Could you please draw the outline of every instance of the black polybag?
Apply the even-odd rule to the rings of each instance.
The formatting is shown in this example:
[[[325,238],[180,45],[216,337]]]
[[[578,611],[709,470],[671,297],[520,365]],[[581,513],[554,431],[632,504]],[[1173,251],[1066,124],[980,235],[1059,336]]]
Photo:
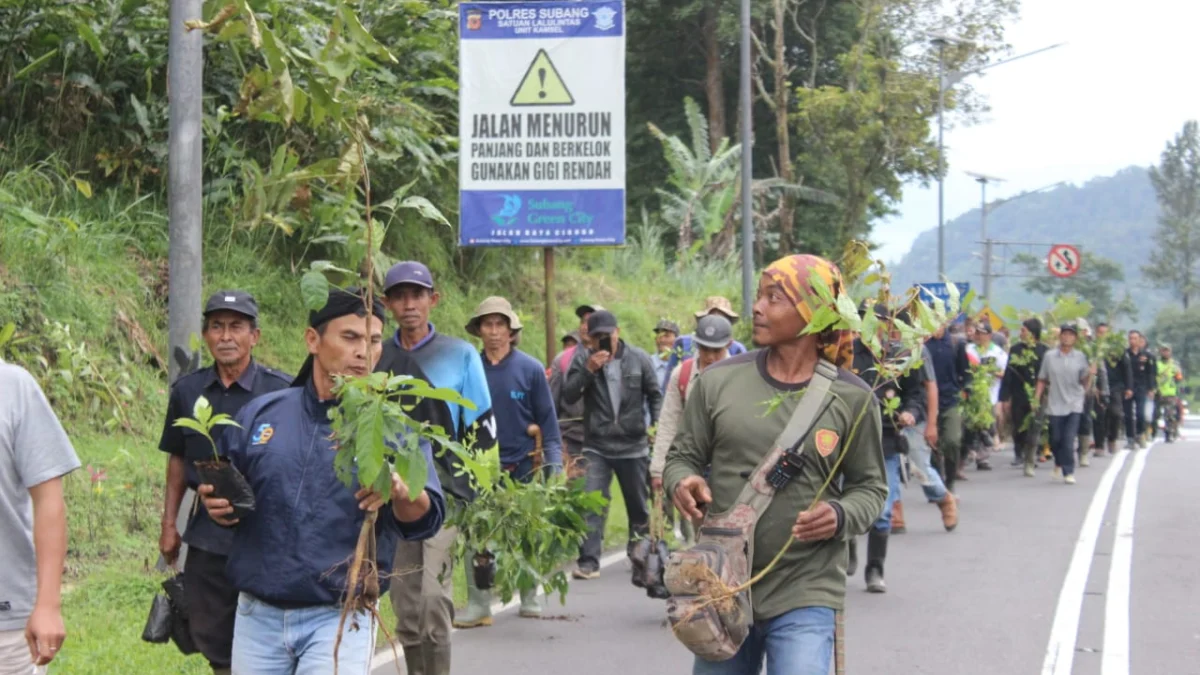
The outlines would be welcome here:
[[[653,546],[653,542],[650,538],[643,537],[632,544],[628,554],[632,568],[632,572],[631,581],[634,586],[640,588],[645,588],[645,578],[647,561],[652,552]]]
[[[489,590],[494,586],[497,569],[497,565],[495,555],[489,551],[483,551],[475,555],[472,564],[473,572],[473,578],[476,588],[483,590]]]
[[[201,483],[214,486],[212,497],[228,500],[234,511],[229,517],[235,519],[240,519],[255,510],[255,500],[253,492],[243,475],[231,464],[224,459],[218,462],[210,461],[194,463]]]
[[[656,538],[652,543],[651,550],[647,558],[643,579],[643,586],[646,590],[647,596],[654,599],[665,599],[670,597],[670,592],[665,588],[664,572],[670,553],[665,541]]]
[[[169,598],[163,594],[156,594],[153,600],[147,621],[142,634],[142,640],[149,643],[162,644],[168,642],[170,638],[172,619],[172,609]]]
[[[165,593],[170,602],[172,618],[171,624],[170,637],[182,654],[187,655],[199,652],[191,636],[187,602],[184,590],[183,575],[176,575],[163,582],[162,586]]]

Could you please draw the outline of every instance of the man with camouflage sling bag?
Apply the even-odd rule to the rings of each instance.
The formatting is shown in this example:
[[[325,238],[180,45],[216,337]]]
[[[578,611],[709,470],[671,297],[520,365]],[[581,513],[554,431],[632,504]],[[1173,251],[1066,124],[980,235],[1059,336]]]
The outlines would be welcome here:
[[[816,308],[808,280],[817,273],[836,294],[840,289],[840,274],[834,265],[815,256],[797,255],[779,260],[764,271],[754,309],[754,339],[765,349],[720,361],[699,375],[687,402],[682,428],[667,455],[663,484],[681,511],[696,520],[710,512],[692,555],[674,555],[666,573],[674,595],[669,610],[676,635],[696,656],[694,675],[758,675],[765,659],[768,675],[827,675],[833,660],[837,620],[844,604],[848,539],[865,532],[882,510],[887,491],[881,442],[881,417],[870,388],[847,370],[833,367],[848,355],[848,336],[834,332],[800,335]],[[762,572],[750,591],[708,606],[683,565],[705,566],[728,588],[734,588]],[[793,536],[798,541],[772,565],[773,558]],[[825,493],[818,492],[832,471],[835,475]],[[711,464],[710,480],[701,477]]]

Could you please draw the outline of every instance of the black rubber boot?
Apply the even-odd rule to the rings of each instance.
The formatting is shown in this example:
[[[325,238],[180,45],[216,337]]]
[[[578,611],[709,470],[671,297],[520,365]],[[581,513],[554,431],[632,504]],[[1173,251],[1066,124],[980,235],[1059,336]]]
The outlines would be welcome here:
[[[887,553],[888,532],[871,528],[868,534],[867,558],[866,571],[866,583],[868,592],[877,593],[886,593],[886,586],[884,579],[884,565]]]

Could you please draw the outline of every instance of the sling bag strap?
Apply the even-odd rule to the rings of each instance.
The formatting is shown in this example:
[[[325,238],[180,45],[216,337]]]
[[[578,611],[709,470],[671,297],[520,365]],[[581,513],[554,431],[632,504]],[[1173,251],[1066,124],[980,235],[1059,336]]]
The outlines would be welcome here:
[[[838,376],[837,369],[831,362],[820,359],[808,386],[784,430],[775,441],[774,449],[763,457],[739,495],[736,503],[748,505],[754,510],[756,519],[767,510],[775,494],[775,489],[766,480],[782,456],[803,441],[822,411],[822,404],[828,396],[831,386]]]

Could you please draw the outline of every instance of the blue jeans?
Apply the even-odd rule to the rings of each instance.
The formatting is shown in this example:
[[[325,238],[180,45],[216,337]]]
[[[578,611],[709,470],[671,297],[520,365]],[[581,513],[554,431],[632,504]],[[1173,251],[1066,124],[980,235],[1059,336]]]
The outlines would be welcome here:
[[[755,622],[740,650],[731,660],[712,662],[696,657],[692,675],[760,675],[765,656],[767,675],[828,675],[832,661],[835,632],[835,610],[824,607],[806,607],[793,610],[770,620]]]
[[[910,466],[917,475],[925,496],[928,501],[940,503],[945,497],[947,492],[944,483],[932,461],[932,450],[924,438],[926,425],[923,423],[912,427],[907,427],[901,432],[907,443],[909,451]]]
[[[330,605],[290,610],[280,609],[244,592],[239,595],[232,654],[232,674],[237,675],[328,675],[334,672],[334,647],[339,621],[340,608]],[[348,618],[338,652],[338,672],[343,675],[369,675],[375,640],[375,625],[372,618],[361,612],[357,616],[358,630],[352,630]]]
[[[888,484],[888,493],[882,513],[873,525],[874,529],[881,532],[890,532],[892,512],[895,503],[900,500],[901,492],[901,481],[900,477],[901,457],[898,453],[884,458]]]
[[[1061,468],[1064,476],[1073,475],[1075,467],[1075,450],[1081,413],[1072,413],[1064,416],[1049,416],[1051,449],[1054,456],[1056,466]]]

